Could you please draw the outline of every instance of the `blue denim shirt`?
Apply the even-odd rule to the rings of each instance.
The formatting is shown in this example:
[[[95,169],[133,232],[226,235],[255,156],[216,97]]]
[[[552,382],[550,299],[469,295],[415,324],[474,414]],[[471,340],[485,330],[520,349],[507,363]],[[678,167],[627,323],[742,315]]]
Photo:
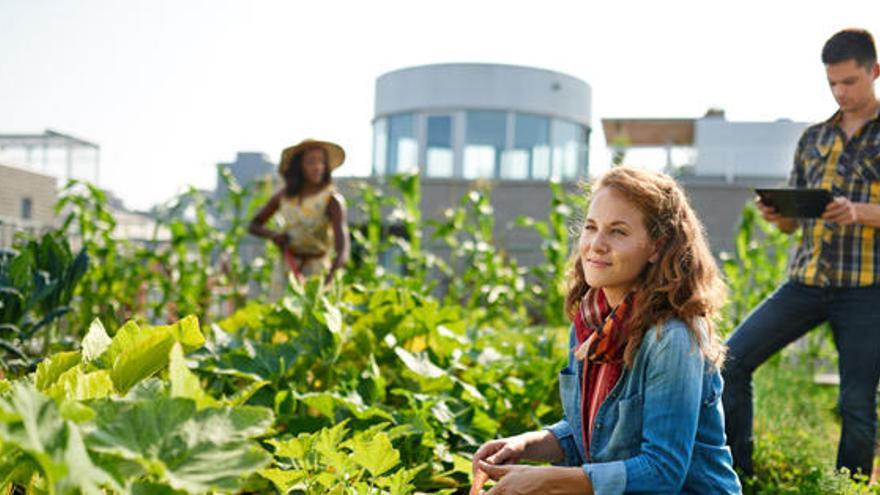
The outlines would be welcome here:
[[[582,433],[581,380],[583,365],[570,352],[568,366],[560,372],[559,383],[565,416],[563,420],[547,428],[558,440],[565,454],[564,465],[581,466],[592,482],[595,493],[603,495],[629,492],[714,494],[741,493],[742,489],[732,466],[732,457],[725,440],[723,412],[720,400],[723,385],[719,371],[704,359],[684,322],[672,319],[661,327],[653,327],[645,336],[631,369],[624,369],[623,374],[596,413],[590,447],[590,463],[586,460]],[[575,330],[571,328],[570,349],[576,345]]]

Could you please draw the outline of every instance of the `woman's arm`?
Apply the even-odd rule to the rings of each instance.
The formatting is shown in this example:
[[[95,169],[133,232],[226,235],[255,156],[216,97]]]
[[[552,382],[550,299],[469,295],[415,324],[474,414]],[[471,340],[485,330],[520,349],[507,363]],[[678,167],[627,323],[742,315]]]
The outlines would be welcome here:
[[[343,202],[335,195],[331,195],[327,208],[327,214],[330,219],[333,228],[334,236],[335,256],[331,266],[330,271],[327,276],[327,280],[331,279],[334,272],[348,261],[350,247],[349,236],[347,226],[347,213]]]
[[[272,196],[266,205],[264,205],[249,223],[248,232],[253,235],[263,238],[270,239],[280,247],[284,247],[287,241],[286,235],[269,229],[264,226],[267,221],[276,213],[279,207],[283,191],[279,191]]]

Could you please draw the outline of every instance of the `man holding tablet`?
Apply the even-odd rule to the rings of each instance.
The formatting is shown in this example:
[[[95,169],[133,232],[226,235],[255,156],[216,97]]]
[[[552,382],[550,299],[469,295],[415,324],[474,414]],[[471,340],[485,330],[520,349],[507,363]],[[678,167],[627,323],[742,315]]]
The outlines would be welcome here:
[[[880,105],[875,96],[874,83],[880,74],[873,37],[866,30],[848,29],[831,36],[823,48],[822,57],[831,91],[840,109],[829,119],[806,129],[798,144],[789,186],[799,189],[826,189],[833,197],[818,217],[797,218],[785,216],[760,199],[756,201],[763,217],[788,234],[802,228],[802,239],[789,261],[788,279],[732,332],[724,374],[726,382],[723,397],[728,441],[733,453],[735,466],[748,475],[752,474],[752,375],[754,370],[779,350],[825,321],[830,322],[839,356],[840,392],[838,404],[843,423],[836,465],[870,477],[873,463],[877,417],[876,398],[880,367],[880,197]]]

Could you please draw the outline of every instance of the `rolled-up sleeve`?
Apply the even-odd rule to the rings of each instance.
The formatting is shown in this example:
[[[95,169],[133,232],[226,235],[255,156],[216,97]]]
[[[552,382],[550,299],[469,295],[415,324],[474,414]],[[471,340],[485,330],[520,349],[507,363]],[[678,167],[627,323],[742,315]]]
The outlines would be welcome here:
[[[564,459],[561,465],[570,466],[577,466],[581,464],[582,460],[575,444],[571,427],[567,420],[562,420],[545,428],[553,434],[557,440],[564,454]]]
[[[626,488],[627,476],[626,467],[624,461],[614,461],[605,463],[583,464],[583,470],[591,482],[594,494],[608,495],[624,494]]]

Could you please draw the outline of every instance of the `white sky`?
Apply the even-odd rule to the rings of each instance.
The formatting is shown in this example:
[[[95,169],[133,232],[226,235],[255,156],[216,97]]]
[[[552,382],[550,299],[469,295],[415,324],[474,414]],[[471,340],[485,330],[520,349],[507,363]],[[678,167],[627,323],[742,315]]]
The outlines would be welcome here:
[[[407,66],[447,62],[479,62],[527,65],[560,71],[585,80],[593,89],[592,113],[591,168],[600,171],[608,161],[599,119],[606,117],[699,117],[710,107],[725,108],[728,120],[774,120],[781,117],[810,122],[825,118],[835,110],[819,57],[823,42],[841,27],[865,27],[880,38],[880,0],[800,1],[570,1],[542,0],[533,2],[464,0],[427,1],[111,0],[0,0],[0,133],[39,133],[48,127],[101,144],[101,185],[118,193],[129,206],[143,208],[166,199],[189,184],[213,189],[216,163],[233,161],[237,151],[262,151],[276,161],[283,147],[308,137],[336,140],[346,148],[349,157],[339,174],[356,175],[369,173],[375,79],[382,73]]]

